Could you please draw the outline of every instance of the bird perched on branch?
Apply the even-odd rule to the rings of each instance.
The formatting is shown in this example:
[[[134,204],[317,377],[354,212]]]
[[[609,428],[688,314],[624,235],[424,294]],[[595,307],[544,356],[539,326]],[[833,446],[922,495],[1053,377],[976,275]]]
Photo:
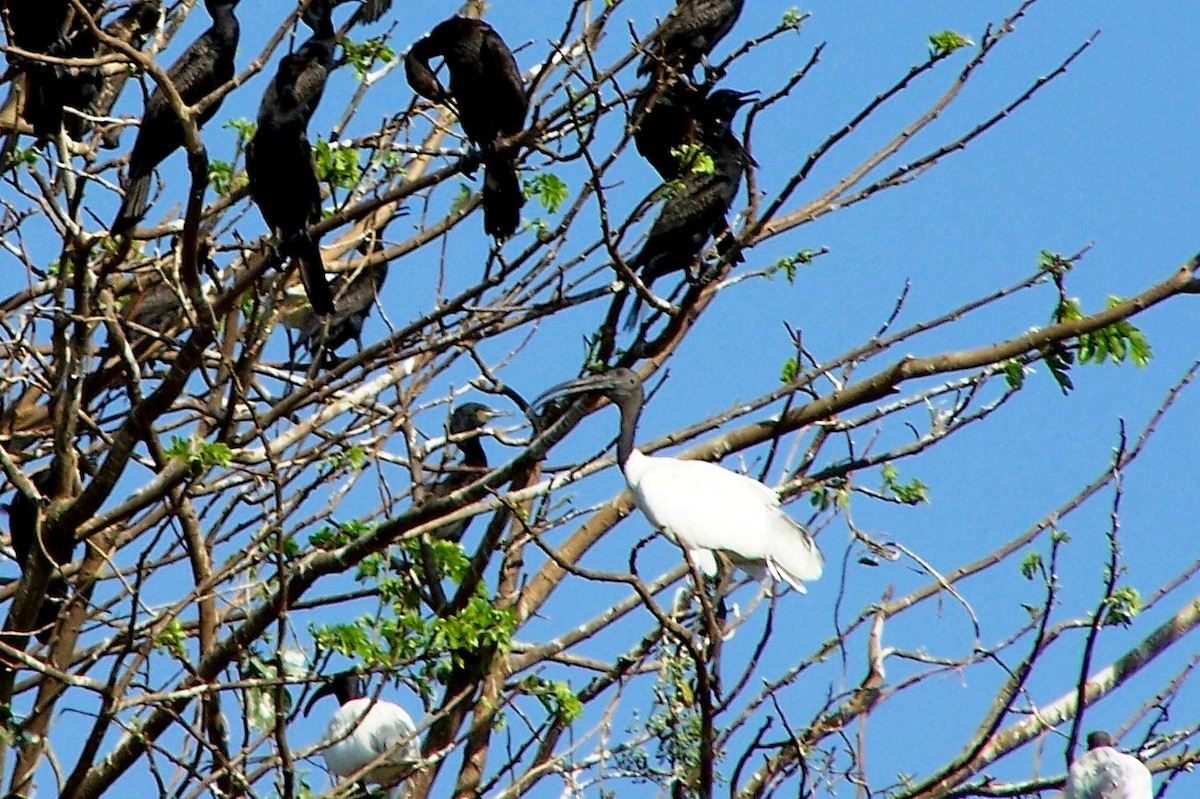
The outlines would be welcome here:
[[[67,529],[48,530],[38,524],[38,504],[19,490],[12,501],[4,507],[8,514],[10,538],[18,566],[24,573],[29,564],[32,551],[36,548],[52,561],[52,567],[63,567],[72,561],[76,544],[73,530]],[[62,612],[68,596],[68,584],[65,578],[53,575],[46,584],[44,596],[35,618],[33,629],[37,639],[44,644],[49,642],[57,619]],[[32,475],[31,482],[43,496],[52,499],[54,470],[51,466]]]
[[[469,402],[455,408],[451,415],[448,430],[462,454],[462,461],[452,472],[432,487],[431,494],[436,497],[443,497],[476,481],[486,473],[488,466],[487,456],[480,440],[480,432],[489,421],[503,414],[478,402]],[[461,540],[472,519],[467,518],[440,528],[434,533],[436,537],[456,542]]]
[[[804,593],[804,582],[820,578],[824,560],[808,532],[783,511],[777,492],[756,480],[705,461],[647,456],[635,447],[634,436],[644,401],[642,379],[630,369],[621,368],[569,381],[548,389],[530,404],[535,409],[555,399],[600,393],[617,406],[621,415],[616,457],[634,501],[654,527],[666,533],[685,549],[701,572],[709,577],[717,575],[715,552],[722,552],[758,580],[768,575]]]
[[[682,150],[696,138],[698,118],[706,98],[705,89],[678,76],[662,81],[653,81],[637,94],[631,114],[632,137],[638,151],[665,181],[675,180],[683,171]]]
[[[522,132],[528,108],[528,100],[517,64],[511,51],[493,27],[481,20],[455,16],[444,21],[412,46],[405,60],[407,80],[415,92],[435,103],[446,104],[453,99],[464,133],[479,149],[485,172],[482,198],[485,232],[500,240],[510,237],[517,229],[524,200],[516,169],[516,154],[512,147],[500,148],[499,142]],[[439,82],[428,62],[441,56],[449,72],[449,91]]]
[[[335,351],[351,340],[356,342],[360,351],[363,346],[361,338],[362,330],[388,274],[388,263],[382,262],[362,269],[354,278],[348,281],[342,276],[335,277],[331,287],[334,298],[334,312],[326,318],[314,313],[304,313],[287,323],[294,326],[298,332],[295,349],[303,348],[314,358],[324,351],[327,362],[336,363]],[[295,352],[291,359],[296,363]]]
[[[689,76],[697,64],[704,64],[706,71],[711,71],[706,57],[731,30],[743,10],[745,0],[677,0],[676,6],[659,29],[638,68],[638,75],[649,75],[656,72],[675,71]]]
[[[321,219],[321,192],[311,145],[307,137],[307,126],[322,95],[332,63],[335,34],[328,0],[314,0],[309,6],[305,18],[315,33],[295,51],[280,59],[276,74],[265,91],[258,110],[256,131],[246,149],[246,166],[250,193],[267,225],[276,236],[278,257],[297,262],[305,290],[314,311],[322,316],[335,313],[333,293],[327,280],[318,241],[309,228]]]
[[[1116,749],[1112,737],[1107,732],[1096,731],[1089,734],[1087,741],[1088,750],[1071,765],[1064,788],[1063,799],[1153,799],[1152,777],[1148,768],[1137,758]]]
[[[144,217],[148,206],[151,176],[156,166],[184,144],[184,128],[161,86],[156,88],[147,101],[143,117],[130,157],[124,198],[110,231],[115,235],[127,233]],[[213,20],[212,26],[193,42],[169,68],[167,74],[184,103],[192,107],[233,78],[235,73],[234,57],[239,37],[239,25],[233,9],[239,0],[205,0],[206,7]],[[216,112],[221,104],[219,100],[208,105],[195,119],[197,126],[203,126]]]
[[[328,743],[322,754],[329,771],[338,777],[347,777],[373,762],[378,761],[360,780],[365,783],[374,783],[394,790],[391,795],[399,797],[401,780],[411,771],[420,757],[420,748],[414,736],[415,726],[409,714],[393,702],[366,696],[362,679],[354,670],[334,675],[313,694],[303,712],[306,717],[319,699],[333,694],[341,705],[328,723],[324,740]]]
[[[693,265],[711,236],[723,236],[728,228],[727,213],[740,187],[749,156],[745,148],[732,131],[732,121],[738,109],[751,100],[755,92],[745,93],[722,89],[703,99],[697,118],[697,142],[703,146],[703,153],[694,153],[677,190],[666,200],[654,222],[642,249],[627,263],[631,269],[640,270],[643,283],[648,287],[665,275],[686,270]],[[626,324],[627,328],[636,324],[643,299],[637,295]],[[728,249],[727,243],[718,249]]]

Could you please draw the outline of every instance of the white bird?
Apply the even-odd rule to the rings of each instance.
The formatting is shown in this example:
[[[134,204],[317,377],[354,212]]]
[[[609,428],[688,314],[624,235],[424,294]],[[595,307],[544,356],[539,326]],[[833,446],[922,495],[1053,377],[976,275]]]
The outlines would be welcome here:
[[[304,710],[306,717],[316,701],[325,696],[335,695],[341,704],[328,724],[324,741],[328,743],[322,753],[328,770],[339,778],[354,774],[371,762],[379,762],[361,777],[361,781],[397,789],[390,795],[400,797],[400,783],[420,757],[420,748],[414,736],[415,726],[409,714],[396,704],[364,695],[362,678],[354,671],[347,671],[332,677],[314,693]]]
[[[1114,741],[1108,733],[1097,731],[1088,735],[1088,751],[1076,760],[1070,767],[1064,788],[1063,799],[1153,799],[1153,793],[1151,772],[1140,760],[1113,747]]]
[[[777,492],[762,483],[709,462],[645,455],[634,447],[634,434],[644,400],[641,378],[630,369],[622,368],[562,383],[548,390],[532,402],[534,409],[554,399],[586,393],[601,393],[619,408],[621,418],[616,457],[635,502],[651,523],[678,541],[705,575],[712,577],[718,572],[714,551],[725,552],[736,564],[760,580],[766,574],[785,581],[802,594],[806,590],[803,581],[819,579],[823,570],[823,558],[809,534],[782,509]]]

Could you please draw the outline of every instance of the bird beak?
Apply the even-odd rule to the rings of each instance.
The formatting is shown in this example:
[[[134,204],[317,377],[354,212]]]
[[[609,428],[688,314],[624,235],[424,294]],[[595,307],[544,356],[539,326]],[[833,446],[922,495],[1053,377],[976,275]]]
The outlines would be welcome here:
[[[303,714],[306,718],[309,714],[313,705],[320,699],[326,696],[333,695],[334,691],[334,686],[331,681],[327,681],[318,688],[310,698],[303,711]]]
[[[735,92],[738,99],[738,107],[757,101],[760,93],[757,89],[745,92]]]
[[[554,400],[584,393],[603,391],[607,386],[606,374],[586,376],[561,383],[552,387],[541,394],[530,403],[530,409],[534,410]]]

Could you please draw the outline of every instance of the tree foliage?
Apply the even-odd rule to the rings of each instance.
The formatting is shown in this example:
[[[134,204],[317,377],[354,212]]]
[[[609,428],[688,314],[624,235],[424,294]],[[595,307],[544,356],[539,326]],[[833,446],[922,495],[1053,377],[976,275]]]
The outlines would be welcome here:
[[[611,409],[584,402],[530,425],[526,402],[557,380],[618,365],[636,367],[654,393],[710,309],[749,280],[764,292],[802,285],[825,253],[806,236],[812,222],[920,179],[1065,76],[1087,41],[961,133],[934,124],[1003,48],[1032,1],[972,38],[946,29],[908,44],[916,65],[880,82],[848,119],[827,119],[828,136],[787,160],[755,163],[734,206],[734,246],[705,252],[706,280],[662,280],[649,295],[626,265],[655,214],[658,185],[629,142],[638,36],[645,38],[665,8],[623,0],[553,5],[559,37],[549,42],[504,29],[526,74],[533,111],[516,147],[527,199],[521,231],[500,245],[482,237],[477,181],[462,172],[467,146],[450,107],[415,100],[403,82],[402,53],[416,36],[398,3],[394,24],[342,29],[342,64],[310,131],[324,191],[324,254],[330,271],[347,276],[384,262],[391,273],[362,348],[329,363],[296,363],[287,343],[298,307],[294,273],[280,272],[246,188],[244,152],[258,90],[295,33],[296,13],[240,6],[247,29],[227,107],[201,134],[202,148],[163,167],[149,217],[129,241],[107,235],[130,129],[107,150],[102,129],[33,146],[10,113],[5,181],[0,460],[11,490],[34,500],[41,537],[71,535],[81,546],[62,570],[72,593],[45,646],[28,634],[54,565],[36,548],[6,587],[0,698],[10,790],[87,799],[120,790],[180,796],[308,796],[327,791],[315,729],[299,713],[320,674],[355,663],[411,703],[424,755],[410,776],[411,796],[678,795],[867,795],[897,797],[1053,795],[1066,770],[1061,757],[1022,778],[990,778],[992,764],[1058,734],[1076,752],[1080,709],[1120,690],[1200,623],[1200,602],[1179,597],[1192,575],[1139,589],[1127,582],[1122,561],[1121,482],[1160,418],[1118,445],[1104,473],[1024,531],[992,531],[987,556],[938,571],[925,545],[855,523],[862,507],[881,508],[897,529],[938,490],[922,481],[922,455],[1053,384],[1069,397],[1080,369],[1147,363],[1153,354],[1136,316],[1196,291],[1194,260],[1097,309],[1070,296],[1075,256],[1044,251],[1020,281],[913,322],[902,294],[872,336],[834,356],[812,351],[798,327],[761,396],[713,383],[711,400],[727,409],[639,442],[643,449],[752,467],[815,534],[830,566],[814,593],[845,598],[829,614],[807,615],[807,597],[745,582],[729,569],[720,587],[698,583],[675,547],[651,532],[613,478]],[[724,72],[757,52],[775,59],[738,131],[752,154],[761,126],[787,124],[806,82],[820,80],[823,47],[805,37],[803,13],[781,9],[775,28],[738,27],[713,61]],[[1195,661],[1130,699],[1129,737],[1166,782],[1195,763],[1195,719],[1171,711]],[[871,766],[879,717],[933,702],[949,676],[974,685],[957,751],[922,752],[919,726],[939,723],[928,710],[899,737],[913,753],[911,774],[880,773]],[[456,443],[444,427],[452,404],[479,396],[513,415],[484,431],[491,466],[446,496],[430,488],[456,470]],[[127,129],[160,71],[199,7],[177,6],[147,50],[121,49],[118,61],[138,73],[110,118]],[[1102,577],[1087,590],[1063,584],[1059,567],[1081,537],[1063,532],[1075,511],[1102,500],[1112,505]],[[1007,315],[1007,331],[982,346],[960,331],[981,314],[1029,298],[1042,316]],[[918,87],[941,87],[913,121],[881,134],[859,131]],[[630,334],[603,327],[614,296],[632,283],[651,310]],[[837,176],[818,169],[848,140],[871,142],[869,155]],[[929,635],[941,612],[967,619],[967,633]],[[1001,598],[981,602],[970,580],[983,576],[1007,586]],[[142,314],[154,290],[175,302],[164,318]],[[1168,623],[1148,627],[1141,619],[1151,608],[1170,608]],[[1136,642],[1121,654],[1103,642],[1124,631]],[[447,524],[473,521],[461,543],[446,536]]]

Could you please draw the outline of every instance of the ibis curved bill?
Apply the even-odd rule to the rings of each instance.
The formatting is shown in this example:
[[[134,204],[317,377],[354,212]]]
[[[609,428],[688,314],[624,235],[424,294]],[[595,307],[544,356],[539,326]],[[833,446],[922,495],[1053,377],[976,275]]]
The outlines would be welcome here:
[[[1071,765],[1064,788],[1063,799],[1154,799],[1151,772],[1140,760],[1113,747],[1114,740],[1107,732],[1097,731],[1088,735],[1088,750]]]
[[[322,752],[328,770],[339,778],[354,774],[372,762],[377,763],[360,780],[390,788],[398,785],[420,757],[420,747],[414,736],[415,726],[410,715],[395,703],[365,695],[362,679],[354,670],[335,675],[314,693],[304,710],[306,717],[316,701],[325,696],[335,695],[341,705],[329,721],[324,739],[328,744]]]
[[[818,580],[823,570],[823,558],[809,534],[782,509],[777,493],[762,483],[709,462],[666,457],[649,457],[634,447],[634,435],[644,400],[641,378],[630,369],[620,368],[553,386],[532,402],[533,409],[558,398],[594,393],[608,397],[620,410],[620,432],[617,445],[617,460],[636,503],[651,523],[685,548],[699,569],[709,577],[718,572],[714,551],[724,552],[739,566],[760,580],[767,574],[805,593],[804,581]]]

